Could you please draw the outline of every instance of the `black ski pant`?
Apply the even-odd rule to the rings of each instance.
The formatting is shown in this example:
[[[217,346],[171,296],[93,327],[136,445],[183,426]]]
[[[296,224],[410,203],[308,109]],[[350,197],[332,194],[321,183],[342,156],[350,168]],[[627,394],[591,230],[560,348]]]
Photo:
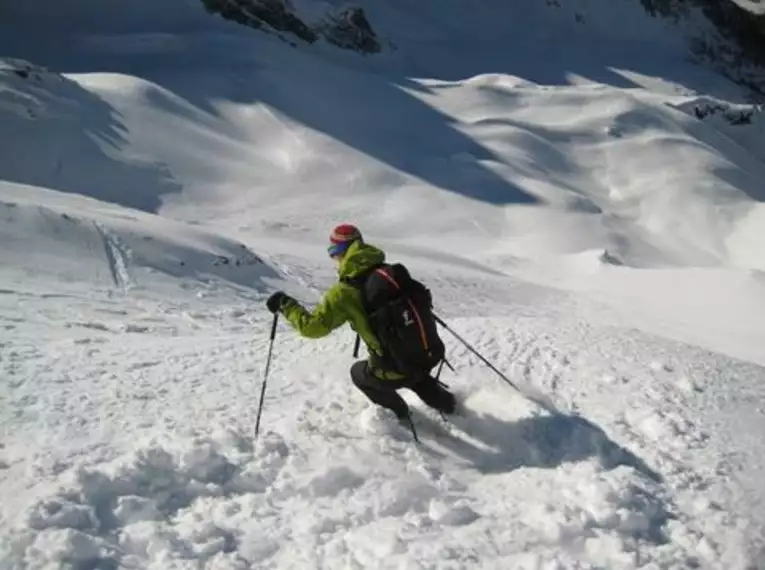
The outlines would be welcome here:
[[[427,376],[421,379],[404,378],[397,380],[391,380],[379,378],[371,373],[367,361],[363,360],[355,363],[350,370],[352,381],[371,401],[393,411],[399,419],[408,417],[409,411],[408,405],[396,391],[403,388],[413,390],[425,404],[443,413],[450,414],[454,412],[456,403],[454,395],[434,378]]]

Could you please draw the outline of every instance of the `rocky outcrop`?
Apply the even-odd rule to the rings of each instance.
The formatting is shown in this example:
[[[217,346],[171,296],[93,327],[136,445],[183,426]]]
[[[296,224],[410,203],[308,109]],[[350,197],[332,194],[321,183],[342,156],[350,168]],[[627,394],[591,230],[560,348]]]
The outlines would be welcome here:
[[[328,17],[326,26],[322,28],[322,33],[329,42],[342,48],[367,53],[376,53],[381,51],[381,45],[362,8],[352,7],[344,10],[338,14]]]
[[[296,15],[290,5],[284,0],[201,0],[209,13],[219,14],[225,18],[256,29],[267,26],[276,31],[292,33],[300,39],[312,44],[317,38],[317,34]]]
[[[688,14],[691,9],[700,10],[715,27],[719,37],[707,34],[699,35],[693,39],[692,50],[696,56],[711,63],[720,71],[735,81],[744,84],[765,96],[765,14],[757,14],[741,7],[732,0],[639,0],[651,15],[668,17],[678,21]]]
[[[337,13],[327,14],[322,21],[312,24],[306,23],[297,13],[288,0],[201,0],[208,12],[219,15],[225,18],[256,29],[265,29],[291,34],[308,43],[312,43],[321,37],[341,48],[366,53],[376,53],[381,51],[381,45],[362,8],[354,7],[347,8]]]
[[[751,125],[757,116],[764,116],[765,109],[761,106],[755,105],[738,105],[734,106],[729,104],[709,102],[702,102],[693,106],[693,112],[695,117],[700,120],[717,115],[721,116],[727,123],[733,126],[746,125]]]

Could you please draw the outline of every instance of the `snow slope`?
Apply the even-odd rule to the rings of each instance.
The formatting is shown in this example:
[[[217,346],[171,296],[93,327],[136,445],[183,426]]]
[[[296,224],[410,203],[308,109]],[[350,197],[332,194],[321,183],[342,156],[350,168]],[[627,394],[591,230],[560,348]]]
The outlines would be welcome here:
[[[534,385],[554,396],[563,410],[554,415],[528,402],[484,371],[462,347],[449,343],[459,374],[446,379],[464,395],[468,413],[448,429],[425,412],[417,416],[424,445],[414,448],[406,433],[378,436],[381,425],[362,399],[348,389],[346,374],[352,338],[347,332],[326,343],[307,343],[279,328],[261,440],[253,443],[255,400],[267,343],[268,317],[252,307],[258,293],[236,291],[225,274],[205,280],[166,281],[164,273],[139,273],[127,293],[109,283],[48,280],[39,265],[34,279],[3,276],[3,326],[14,334],[3,342],[3,366],[11,391],[4,407],[4,517],[9,527],[2,553],[7,567],[39,567],[45,564],[204,567],[383,567],[413,564],[459,567],[573,567],[577,564],[630,568],[655,563],[660,567],[742,567],[759,530],[748,528],[741,503],[752,500],[739,465],[749,462],[739,433],[705,427],[733,406],[741,422],[748,406],[756,421],[758,393],[728,393],[730,382],[756,384],[762,369],[625,328],[592,325],[573,316],[598,312],[571,295],[443,261],[432,267],[423,259],[420,272],[444,300],[475,290],[486,305],[502,308],[493,320],[463,316],[453,303],[445,314],[458,330],[520,383]],[[304,278],[304,291],[319,289],[331,279],[330,269],[316,271],[307,247],[270,245],[273,262]],[[62,224],[82,223],[91,213],[81,199],[77,213]],[[48,250],[40,234],[23,236],[31,250]],[[148,220],[139,220],[132,231],[152,235]],[[29,226],[24,215],[12,212],[19,225]],[[45,206],[59,217],[63,213],[46,199]],[[720,405],[720,396],[741,400]],[[88,256],[93,265],[109,262]]]
[[[18,33],[40,11],[34,2],[15,6],[0,42],[7,53],[36,63],[7,60],[0,69],[0,328],[0,365],[5,387],[0,408],[0,568],[761,568],[765,555],[765,460],[760,439],[765,427],[765,311],[762,121],[736,126],[693,113],[702,101],[740,104],[741,94],[712,73],[686,62],[678,40],[629,1],[561,6],[488,4],[472,11],[456,0],[440,4],[368,6],[372,25],[397,48],[368,59],[323,45],[292,47],[272,36],[253,35],[175,4],[187,20],[149,3],[118,4],[112,20],[81,2],[72,6],[72,25],[33,44]],[[423,442],[419,447],[368,404],[348,383],[353,337],[347,329],[322,342],[304,341],[279,325],[260,438],[252,439],[271,319],[262,302],[276,288],[312,304],[335,277],[323,245],[330,227],[346,219],[359,223],[366,235],[433,288],[441,316],[524,389],[540,391],[554,401],[554,410],[539,406],[504,384],[444,331],[457,372],[444,378],[463,398],[466,412],[447,426],[411,398]],[[53,49],[64,32],[73,49]],[[616,34],[614,17],[631,25]]]
[[[758,0],[733,0],[736,4],[745,9],[755,14],[760,15],[765,14],[765,6]]]

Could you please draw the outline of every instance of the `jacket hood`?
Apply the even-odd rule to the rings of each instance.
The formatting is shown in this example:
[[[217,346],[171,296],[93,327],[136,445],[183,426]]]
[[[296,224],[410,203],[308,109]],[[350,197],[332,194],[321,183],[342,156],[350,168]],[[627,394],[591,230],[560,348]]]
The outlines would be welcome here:
[[[383,251],[373,246],[364,243],[360,241],[355,241],[348,249],[340,263],[339,272],[340,279],[351,279],[360,275],[385,262],[385,255]]]

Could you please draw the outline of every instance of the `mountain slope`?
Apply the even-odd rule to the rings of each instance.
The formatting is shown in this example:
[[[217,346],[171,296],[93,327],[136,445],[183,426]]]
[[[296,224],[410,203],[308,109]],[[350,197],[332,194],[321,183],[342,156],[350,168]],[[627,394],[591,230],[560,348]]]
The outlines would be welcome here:
[[[757,512],[759,457],[741,435],[759,433],[762,368],[597,320],[608,318],[594,302],[453,262],[424,259],[411,264],[434,290],[450,324],[521,385],[532,385],[552,396],[562,411],[552,414],[528,402],[496,379],[447,334],[450,358],[459,371],[443,378],[461,394],[468,411],[449,428],[423,410],[416,416],[423,444],[415,448],[405,432],[390,432],[346,380],[352,337],[346,332],[325,343],[307,343],[279,327],[264,412],[261,440],[253,442],[257,388],[267,350],[268,317],[252,308],[254,293],[232,289],[224,278],[165,281],[172,268],[145,274],[127,264],[128,273],[139,276],[126,293],[106,283],[46,280],[39,271],[34,281],[3,278],[3,326],[14,335],[2,345],[4,374],[11,382],[3,417],[3,566],[21,568],[52,564],[223,567],[387,566],[405,564],[498,567],[555,564],[565,568],[577,565],[742,568],[756,558],[760,530],[748,514]],[[331,269],[310,253],[310,244],[263,242],[277,265],[300,297],[311,299],[331,278]],[[457,308],[469,290],[477,301]],[[493,318],[461,316],[471,314],[494,313]]]
[[[368,8],[377,31],[396,46],[371,59],[321,43],[296,46],[210,18],[189,3],[116,5],[109,14],[84,1],[71,6],[69,25],[32,42],[19,33],[40,5],[18,4],[0,35],[6,53],[35,62],[7,61],[0,70],[0,235],[0,328],[0,366],[7,383],[0,412],[0,566],[11,568],[476,568],[759,568],[765,552],[762,433],[765,428],[763,197],[762,117],[735,86],[686,61],[681,42],[633,2],[597,3],[603,10],[567,7],[487,2],[479,7],[454,0],[437,4],[393,2]],[[299,338],[283,324],[278,325],[259,441],[253,437],[272,320],[262,303],[279,288],[311,306],[336,277],[324,245],[332,225],[350,220],[433,289],[439,314],[518,385],[548,395],[556,409],[539,407],[502,382],[444,330],[455,371],[443,377],[465,402],[465,414],[446,425],[408,393],[424,443],[420,447],[378,413],[348,381],[353,335],[345,329],[318,343]]]

